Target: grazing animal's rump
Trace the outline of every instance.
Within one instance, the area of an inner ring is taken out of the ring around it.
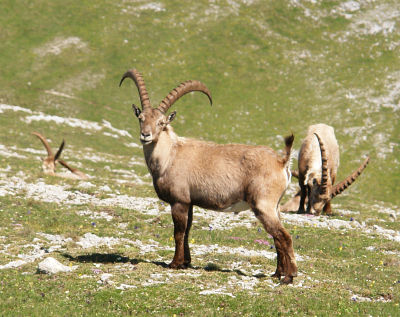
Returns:
[[[298,163],[298,177],[300,189],[300,200],[298,213],[311,213],[319,215],[323,209],[327,214],[331,214],[331,208],[330,201],[336,196],[353,183],[366,167],[369,161],[369,157],[367,157],[357,170],[356,170],[344,180],[338,184],[334,185],[339,165],[339,147],[332,127],[324,124],[317,124],[309,127],[306,137],[303,142],[299,152]],[[306,212],[304,206],[307,197],[308,199]]]

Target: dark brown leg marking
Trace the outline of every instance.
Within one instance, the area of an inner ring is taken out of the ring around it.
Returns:
[[[284,284],[288,284],[293,282],[293,277],[297,276],[297,267],[293,248],[292,239],[290,235],[282,225],[274,207],[267,206],[263,206],[263,209],[259,208],[254,208],[253,210],[256,216],[263,225],[266,231],[273,237],[277,253],[277,266],[276,271],[272,276],[280,279],[282,275],[286,276],[280,282]]]
[[[187,226],[185,231],[184,242],[184,265],[187,267],[189,267],[191,262],[191,258],[189,244],[189,233],[191,228],[193,217],[193,205],[190,205],[188,213]]]
[[[323,209],[323,211],[326,213],[324,214],[331,215],[332,213],[331,204],[329,200],[325,205]]]
[[[190,232],[187,230],[188,224],[188,216],[190,205],[178,203],[174,203],[176,204],[171,205],[171,210],[174,226],[175,251],[174,257],[172,261],[169,265],[170,268],[179,269],[186,268],[185,261],[185,237]],[[187,248],[189,251],[189,247],[187,244]]]
[[[307,188],[299,179],[300,191],[300,201],[299,208],[297,213],[300,214],[304,214],[305,212],[305,211],[304,207],[307,194]]]

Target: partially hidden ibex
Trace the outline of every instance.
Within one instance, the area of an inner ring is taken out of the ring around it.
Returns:
[[[359,168],[341,182],[335,185],[335,181],[339,164],[339,147],[332,127],[324,124],[317,124],[309,127],[306,137],[301,146],[298,158],[298,179],[301,193],[297,193],[295,197],[280,209],[285,212],[292,203],[292,208],[297,203],[299,204],[298,209],[298,213],[310,213],[318,215],[323,211],[327,214],[332,213],[330,201],[336,196],[341,193],[349,186],[353,183],[366,167],[369,162],[369,157],[366,158]],[[307,210],[303,209],[306,202],[307,204]]]
[[[47,152],[47,157],[43,159],[42,166],[43,172],[48,175],[61,177],[75,179],[86,179],[88,178],[86,174],[82,172],[77,169],[70,166],[63,160],[59,158],[63,150],[65,144],[64,139],[60,146],[55,155],[54,155],[52,150],[45,137],[37,132],[32,132],[32,134],[38,137],[44,146]],[[58,162],[72,173],[56,173],[55,168],[56,170],[56,163]]]
[[[266,230],[273,237],[277,253],[277,269],[273,276],[279,279],[283,276],[282,283],[291,283],[297,274],[297,267],[291,237],[280,222],[278,204],[290,181],[290,154],[294,136],[285,137],[285,156],[281,157],[268,147],[233,144],[222,145],[198,140],[178,137],[170,125],[177,112],[166,115],[169,108],[182,96],[193,91],[199,91],[208,96],[210,103],[212,103],[211,95],[207,87],[199,81],[186,81],[171,91],[161,102],[157,109],[151,106],[145,84],[139,72],[133,69],[126,72],[121,79],[120,86],[125,78],[131,78],[135,83],[139,93],[142,109],[133,105],[134,111],[139,120],[140,128],[140,140],[143,146],[145,160],[153,179],[153,184],[158,197],[171,205],[171,210],[174,227],[175,253],[169,268],[187,268],[191,262],[189,246],[189,233],[192,223],[194,205],[211,210],[237,212],[251,208]]]

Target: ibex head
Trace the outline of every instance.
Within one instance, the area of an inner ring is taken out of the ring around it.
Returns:
[[[312,175],[310,175],[308,183],[312,180],[311,192],[309,196],[309,204],[311,207],[311,212],[313,213],[320,214],[322,211],[326,203],[341,193],[354,182],[366,167],[369,162],[369,157],[367,157],[363,163],[350,175],[341,182],[335,185],[333,185],[331,178],[328,172],[328,159],[326,153],[325,147],[323,142],[320,138],[317,133],[314,133],[318,140],[320,148],[321,158],[322,163],[321,174],[321,179],[317,178]]]
[[[140,125],[140,140],[143,145],[147,145],[152,143],[156,143],[161,132],[167,128],[167,127],[176,116],[176,110],[167,116],[166,114],[168,110],[179,98],[188,93],[194,91],[200,91],[207,95],[212,105],[211,94],[207,87],[202,83],[198,81],[187,81],[181,84],[170,92],[161,102],[157,108],[153,108],[150,104],[149,98],[144,81],[140,73],[137,70],[133,69],[126,72],[123,76],[120,82],[120,87],[125,78],[130,77],[135,83],[138,90],[142,108],[141,110],[134,105],[132,105],[135,115],[138,117]]]
[[[47,157],[42,159],[43,162],[42,165],[43,172],[48,175],[65,177],[68,178],[83,179],[87,179],[88,177],[86,174],[73,167],[69,166],[69,164],[60,158],[62,152],[66,141],[63,140],[60,146],[55,155],[54,155],[52,150],[45,137],[37,132],[32,132],[32,134],[38,137],[46,149],[47,153]],[[56,173],[56,164],[57,162],[72,172],[73,173],[65,174]]]
[[[63,150],[65,144],[64,139],[62,142],[60,146],[55,155],[53,154],[52,150],[45,137],[40,134],[40,133],[36,132],[32,132],[32,134],[37,136],[40,140],[44,146],[47,152],[47,157],[42,159],[43,163],[42,162],[42,167],[43,171],[47,174],[53,174],[55,173],[56,163],[60,156]]]

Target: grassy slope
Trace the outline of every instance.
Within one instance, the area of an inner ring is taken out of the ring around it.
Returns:
[[[139,100],[131,82],[118,89],[118,81],[125,70],[134,66],[143,73],[154,106],[181,81],[194,78],[205,82],[212,92],[214,103],[211,109],[206,98],[199,94],[187,95],[173,107],[179,112],[174,127],[178,134],[223,142],[238,142],[269,145],[276,149],[283,148],[282,136],[293,131],[296,137],[295,146],[299,146],[309,124],[325,122],[334,126],[341,149],[340,179],[351,172],[367,153],[372,158],[370,166],[348,193],[334,200],[338,207],[360,212],[359,220],[371,222],[370,218],[383,218],[390,229],[399,230],[397,223],[391,223],[386,215],[377,215],[375,204],[398,210],[400,203],[399,146],[399,87],[400,78],[398,18],[390,12],[400,12],[397,1],[359,2],[361,7],[352,12],[339,1],[186,1],[184,6],[181,2],[163,1],[146,9],[147,1],[82,1],[2,1],[0,5],[0,37],[2,48],[0,59],[0,102],[63,117],[71,117],[101,123],[104,118],[114,127],[128,131],[135,139],[116,140],[99,133],[87,134],[84,129],[40,121],[27,124],[20,120],[21,113],[9,111],[0,114],[0,144],[9,147],[42,149],[29,133],[36,129],[49,136],[55,144],[64,137],[67,141],[67,158],[86,151],[112,155],[111,163],[84,161],[84,166],[98,178],[90,181],[98,187],[108,184],[114,192],[136,196],[155,196],[152,187],[131,182],[123,186],[113,182],[119,176],[103,168],[124,169],[132,155],[141,161],[141,150],[124,146],[124,142],[136,142],[137,124],[130,110],[130,104]],[[301,238],[295,240],[295,251],[312,259],[301,263],[302,273],[324,282],[310,288],[269,288],[260,282],[255,291],[238,291],[235,298],[220,296],[199,297],[198,279],[189,276],[170,284],[130,290],[123,294],[112,288],[99,289],[95,280],[78,279],[73,275],[52,277],[20,274],[20,270],[1,270],[0,276],[7,289],[0,292],[2,309],[10,314],[17,302],[21,313],[32,311],[38,315],[45,305],[51,313],[64,312],[82,313],[131,312],[171,314],[178,313],[264,314],[266,309],[272,313],[324,314],[326,307],[345,314],[359,311],[363,314],[392,314],[398,307],[398,296],[390,303],[351,303],[348,291],[375,298],[380,294],[395,294],[399,286],[393,284],[399,272],[398,259],[365,251],[365,247],[373,245],[382,250],[399,250],[398,244],[378,239],[366,239],[362,233],[353,232],[343,235],[322,229],[286,225]],[[93,230],[91,224],[73,216],[76,208],[24,199],[22,194],[15,199],[0,197],[2,227],[0,233],[8,241],[31,241],[38,231],[77,237]],[[171,222],[168,215],[163,215],[164,229],[154,224],[141,226],[140,234],[134,231],[148,217],[115,207],[112,211],[118,215],[117,221],[130,222],[126,238],[152,238],[170,246]],[[9,177],[22,170],[32,184],[41,176],[36,159],[24,160],[0,156],[0,168],[10,167]],[[224,232],[205,232],[194,228],[192,237],[201,243],[240,246],[241,242],[229,241]],[[127,280],[140,281],[140,277],[165,271],[145,258]],[[205,285],[219,278],[222,282],[236,275],[198,269]],[[97,235],[114,236],[116,228],[104,221],[97,224]],[[250,244],[258,237],[254,230],[242,228],[234,233]],[[48,49],[71,36],[73,44],[61,47],[59,55]],[[132,259],[142,259],[135,249],[127,250],[121,247],[118,252]],[[69,184],[73,190],[75,182],[44,177],[47,184]],[[200,267],[217,260],[211,256],[197,263]],[[145,176],[145,167],[134,165],[135,173]],[[223,266],[234,259],[222,256],[217,261]],[[66,98],[47,93],[52,90],[74,97]],[[171,251],[162,251],[164,262],[171,258]],[[268,261],[266,270],[273,271],[275,261]],[[21,231],[15,230],[15,221],[24,224]],[[22,271],[34,271],[33,264],[23,267]],[[117,273],[114,262],[105,269]],[[82,266],[79,275],[91,270],[88,266]],[[254,264],[265,264],[265,259],[255,258]],[[68,252],[80,252],[72,244]],[[26,209],[31,210],[36,217],[26,215]],[[343,244],[345,252],[337,250]]]

